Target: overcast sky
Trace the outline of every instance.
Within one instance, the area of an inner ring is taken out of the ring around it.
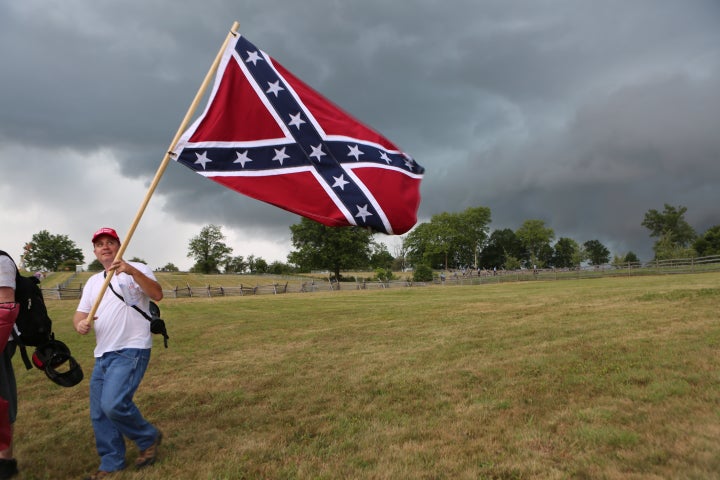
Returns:
[[[87,263],[94,259],[89,237],[100,226],[114,226],[123,238],[131,225],[156,170],[233,21],[240,21],[240,32],[311,86],[409,152],[426,169],[418,221],[428,221],[432,215],[484,205],[492,210],[491,229],[518,228],[526,219],[541,219],[560,237],[571,237],[580,243],[597,238],[618,256],[632,251],[649,261],[654,240],[641,223],[648,209],[662,210],[665,203],[688,207],[686,218],[699,234],[720,221],[720,2],[716,0],[303,0],[150,0],[20,0],[0,2],[0,247],[19,259],[23,244],[41,230],[68,237],[83,249]],[[284,261],[291,248],[289,228],[300,217],[230,191],[171,161],[124,256],[144,258],[153,269],[171,262],[185,270],[194,262],[186,256],[189,240],[208,224],[221,225],[234,254]],[[398,238],[384,237],[392,252]]]

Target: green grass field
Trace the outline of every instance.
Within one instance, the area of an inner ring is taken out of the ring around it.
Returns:
[[[720,478],[720,322],[720,273],[702,274],[416,288],[217,298],[169,299],[161,304],[171,337],[169,350],[156,338],[150,367],[135,399],[147,417],[166,432],[159,463],[143,472],[127,470],[114,479],[689,479]],[[25,371],[16,357],[20,402],[15,449],[23,479],[74,479],[96,470],[98,463],[88,411],[88,379],[92,369],[93,336],[82,337],[72,332],[71,319],[76,301],[48,301],[58,338],[66,342],[85,370],[86,380],[72,389],[59,388],[38,371]],[[130,445],[127,462],[133,463],[136,453]]]

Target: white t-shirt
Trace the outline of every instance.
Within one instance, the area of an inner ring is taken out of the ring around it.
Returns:
[[[14,290],[16,287],[16,268],[12,260],[8,257],[4,255],[0,255],[0,287],[10,287]]]
[[[129,348],[147,349],[152,347],[152,335],[150,331],[150,322],[138,312],[129,304],[121,300],[108,287],[104,294],[96,313],[96,319],[93,323],[96,339],[95,357],[101,357],[104,353]],[[118,294],[124,297],[126,292],[141,292],[133,299],[128,298],[127,302],[134,303],[145,312],[149,312],[149,297],[144,294],[132,276],[122,273],[113,275],[110,284]],[[77,311],[89,314],[105,280],[104,271],[90,277],[83,289]],[[156,280],[152,270],[144,264],[135,262],[127,262],[151,279]]]

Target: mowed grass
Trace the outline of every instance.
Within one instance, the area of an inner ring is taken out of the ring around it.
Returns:
[[[203,299],[168,299],[161,304],[171,338],[167,350],[156,336],[150,368],[135,398],[143,413],[166,433],[158,464],[140,473],[130,468],[114,477],[120,479],[658,479],[704,479],[720,477],[720,338],[720,273],[688,275],[392,289]],[[23,479],[73,479],[94,471],[98,465],[88,411],[88,381],[92,368],[93,336],[80,337],[70,327],[76,301],[49,301],[57,336],[68,344],[85,370],[86,380],[70,390],[54,385],[37,370],[26,372],[16,357],[20,402],[15,448]],[[126,458],[131,465],[137,453],[131,444]]]

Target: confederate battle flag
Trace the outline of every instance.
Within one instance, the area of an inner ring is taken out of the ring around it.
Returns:
[[[420,201],[419,187],[424,169],[385,137],[352,117],[315,91],[242,36],[238,35],[229,42],[223,55],[205,111],[181,136],[174,151],[174,159],[202,175],[238,192],[330,226],[358,226],[389,234],[403,234],[414,226]]]

